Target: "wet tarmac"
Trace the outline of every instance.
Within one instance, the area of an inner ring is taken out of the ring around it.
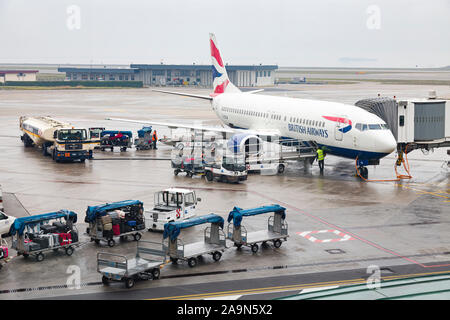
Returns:
[[[216,281],[250,281],[255,278],[363,269],[369,266],[413,265],[425,272],[450,268],[450,186],[448,169],[443,163],[449,159],[444,149],[425,155],[417,150],[409,155],[413,179],[399,182],[362,182],[354,177],[354,161],[327,156],[324,176],[320,176],[317,162],[305,172],[302,162],[291,162],[283,175],[251,175],[245,183],[237,184],[210,183],[199,177],[174,176],[169,161],[170,147],[160,144],[158,150],[118,152],[96,151],[94,160],[83,163],[56,163],[36,149],[25,149],[19,138],[18,118],[22,115],[49,115],[82,126],[103,126],[109,129],[126,129],[136,131],[142,125],[105,121],[105,117],[115,117],[213,124],[219,123],[207,102],[153,92],[149,89],[102,90],[0,90],[0,183],[3,189],[7,214],[18,216],[68,209],[79,213],[78,230],[85,231],[84,217],[87,206],[128,199],[142,200],[145,207],[152,208],[154,192],[173,186],[193,189],[202,200],[197,207],[198,214],[216,213],[226,218],[229,211],[235,206],[246,208],[275,203],[286,207],[290,238],[277,250],[270,245],[253,255],[248,247],[238,251],[233,247],[227,250],[219,262],[215,262],[207,255],[193,270],[185,264],[169,265],[162,269],[162,280],[137,283],[136,289],[174,287],[164,295],[183,295],[183,286],[207,284]],[[137,243],[130,241],[109,249],[104,243],[98,246],[82,235],[82,244],[70,258],[61,253],[48,253],[43,263],[17,256],[0,271],[0,299],[14,299],[67,296],[124,291],[122,286],[102,287],[100,274],[96,273],[96,252],[103,251],[132,255]],[[424,97],[430,89],[435,89],[439,95],[450,95],[450,88],[403,85],[379,85],[360,83],[348,85],[285,86],[267,93],[351,103],[377,94],[406,97]],[[394,173],[395,153],[381,160],[381,166],[369,167],[369,177],[375,179],[393,179]],[[247,218],[243,223],[250,232],[266,228],[267,216]],[[203,226],[181,231],[184,242],[203,239]],[[66,287],[75,266],[81,271],[81,289],[73,290]],[[162,241],[162,233],[145,232],[143,239]],[[157,128],[160,137],[170,134],[168,128]],[[202,94],[209,93],[209,89],[182,89]]]

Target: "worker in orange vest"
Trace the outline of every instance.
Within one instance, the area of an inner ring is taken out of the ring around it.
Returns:
[[[154,150],[155,149],[157,149],[156,145],[157,139],[157,135],[156,130],[154,130],[152,136],[152,141]]]

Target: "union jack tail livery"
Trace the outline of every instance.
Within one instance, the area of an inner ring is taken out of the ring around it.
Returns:
[[[231,83],[228,77],[225,66],[220,53],[214,33],[210,33],[210,45],[212,62],[213,80],[213,87],[214,91],[213,96],[223,93],[228,92],[241,92],[236,86]]]

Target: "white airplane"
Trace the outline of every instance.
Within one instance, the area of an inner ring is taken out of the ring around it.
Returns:
[[[243,92],[230,82],[214,34],[210,34],[210,43],[212,62],[214,91],[210,96],[160,90],[155,91],[209,100],[214,111],[225,126],[221,128],[187,125],[165,122],[111,118],[109,120],[123,121],[164,126],[171,128],[182,128],[207,131],[219,132],[233,135],[233,139],[239,143],[245,142],[250,136],[265,137],[271,137],[275,140],[293,139],[307,143],[313,143],[325,150],[327,154],[358,160],[358,164],[363,175],[367,176],[367,170],[364,166],[371,164],[378,164],[380,159],[394,151],[397,145],[395,138],[384,121],[379,117],[356,106],[333,102],[254,94],[263,90]]]

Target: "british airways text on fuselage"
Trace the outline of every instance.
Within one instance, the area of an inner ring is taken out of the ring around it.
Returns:
[[[288,123],[288,130],[292,132],[296,132],[301,134],[305,134],[313,136],[319,136],[324,138],[328,138],[328,130],[326,129],[319,129],[312,127],[307,127],[300,125]]]

